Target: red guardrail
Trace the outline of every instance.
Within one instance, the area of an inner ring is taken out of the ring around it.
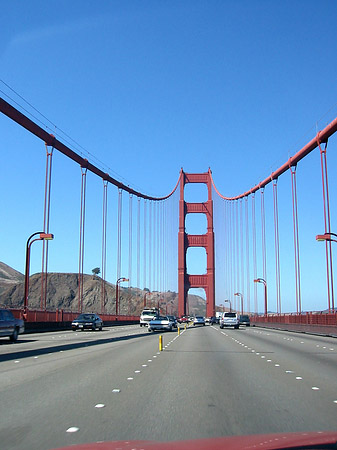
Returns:
[[[32,310],[27,310],[27,316],[25,322],[34,322],[32,323],[41,322],[70,322],[76,318],[80,313],[76,312],[69,312],[61,310],[52,311]],[[116,321],[135,321],[139,320],[139,316],[125,315],[121,315],[99,314],[103,321],[107,322]],[[23,310],[19,308],[9,308],[13,313],[14,317],[18,318],[22,318]]]
[[[337,313],[308,312],[301,314],[287,314],[273,315],[261,316],[255,315],[251,317],[251,322],[256,323],[269,323],[292,324],[314,325],[329,326],[337,326]]]

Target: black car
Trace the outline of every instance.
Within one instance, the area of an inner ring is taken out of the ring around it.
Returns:
[[[250,326],[250,319],[248,315],[240,315],[239,317],[239,321],[240,325],[244,325],[248,327]]]
[[[98,329],[102,332],[103,323],[102,319],[96,314],[86,313],[82,314],[80,314],[72,323],[72,330],[75,331],[79,329],[80,330],[89,329],[94,330]]]

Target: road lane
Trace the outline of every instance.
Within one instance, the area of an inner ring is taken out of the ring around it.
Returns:
[[[47,449],[69,444],[104,440],[137,439],[169,440],[290,431],[337,430],[337,391],[336,387],[337,363],[336,340],[256,328],[220,330],[219,326],[191,327],[178,336],[176,332],[163,334],[165,348],[163,352],[158,351],[158,335],[135,326],[128,326],[109,332],[51,333],[35,337],[23,336],[27,343],[0,346],[0,440],[7,449]],[[27,355],[18,361],[9,355],[27,351]],[[73,428],[78,431],[68,433]]]

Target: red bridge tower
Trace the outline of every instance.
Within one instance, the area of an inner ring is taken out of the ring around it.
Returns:
[[[179,217],[178,250],[178,314],[181,316],[186,314],[186,307],[187,293],[190,288],[204,288],[206,293],[206,317],[215,316],[215,284],[214,249],[213,212],[212,189],[212,184],[209,172],[198,174],[188,174],[181,171],[180,188]],[[200,247],[205,248],[207,256],[207,273],[203,275],[191,275],[187,274],[186,261],[186,255],[188,247]],[[186,183],[203,183],[207,185],[208,191],[208,201],[203,203],[188,203],[184,201],[184,188]],[[206,215],[207,221],[207,233],[202,235],[194,235],[186,234],[185,227],[185,218],[188,213],[202,213]]]

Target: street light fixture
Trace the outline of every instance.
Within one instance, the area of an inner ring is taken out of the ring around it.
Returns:
[[[230,313],[232,311],[231,300],[227,299],[229,300],[224,300],[224,302],[229,302],[230,308]]]
[[[263,283],[264,285],[265,297],[264,301],[265,307],[265,315],[267,315],[267,285],[266,280],[265,280],[262,278],[257,278],[259,279],[254,279],[254,283]]]
[[[40,232],[36,232],[31,235],[28,239],[26,245],[26,255],[25,278],[24,301],[24,305],[23,318],[26,319],[27,317],[28,306],[29,286],[29,282],[30,260],[30,249],[33,242],[40,240],[52,240],[54,237],[54,235],[50,233]],[[33,237],[38,235],[40,236],[32,240]]]
[[[243,295],[240,293],[238,292],[233,295],[238,296],[242,297],[241,298],[241,313],[243,316]]]
[[[337,237],[337,234],[330,232],[329,233],[325,233],[321,235],[316,235],[316,240],[320,242],[325,241],[330,241],[337,242],[337,240],[332,238],[332,236]]]
[[[116,286],[116,315],[118,315],[119,303],[119,283],[122,282],[128,282],[129,280],[130,279],[123,277],[121,277],[117,279]]]

